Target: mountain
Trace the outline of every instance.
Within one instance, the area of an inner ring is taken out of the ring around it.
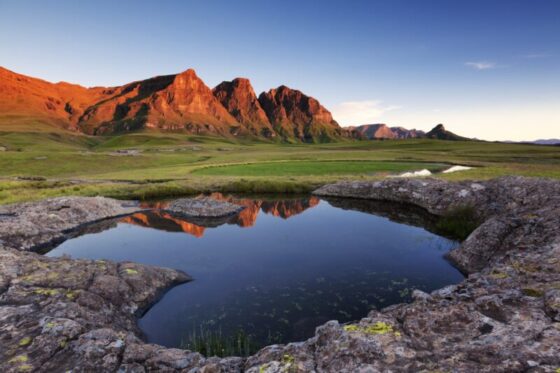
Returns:
[[[385,124],[367,124],[354,127],[350,127],[356,137],[360,138],[369,139],[403,139],[425,137],[425,132],[413,129],[409,130],[402,127],[389,127]]]
[[[432,139],[449,140],[453,141],[468,140],[467,138],[457,135],[450,131],[446,130],[443,124],[439,124],[436,126],[426,134],[426,137]]]
[[[394,139],[396,136],[390,128],[385,124],[368,124],[352,127],[352,130],[362,138],[371,139]]]
[[[560,145],[560,139],[539,139],[541,140],[536,140],[531,142],[531,143],[541,145]]]
[[[327,110],[315,99],[299,91],[283,86],[262,93],[257,97],[248,79],[240,78],[221,83],[212,90],[190,69],[178,74],[155,77],[115,87],[98,87],[88,88],[63,82],[53,83],[19,74],[0,67],[0,126],[33,125],[41,123],[94,135],[110,134],[141,130],[178,131],[196,134],[209,134],[228,137],[243,136],[280,139],[286,141],[327,142],[350,136],[349,132],[338,125]]]
[[[164,130],[185,130],[192,133],[215,133],[220,135],[237,134],[242,130],[241,126],[212,93],[211,89],[198,77],[192,68],[176,75],[162,76],[131,83],[116,89],[113,96],[90,106],[79,119],[78,125],[84,132],[92,134],[101,134],[123,132],[149,128]]]
[[[274,137],[275,133],[269,120],[267,115],[261,106],[249,80],[245,78],[237,78],[232,81],[224,81],[212,90],[214,95],[228,111],[239,123],[243,125],[253,134],[257,136]]]
[[[76,130],[76,124],[80,116],[93,102],[101,101],[112,96],[112,89],[100,88],[87,88],[77,85],[61,82],[55,84],[42,80],[15,73],[0,66],[0,115],[10,117],[17,124],[20,118],[32,120],[38,118],[46,123],[67,129]]]
[[[265,112],[276,133],[283,138],[288,139],[297,139],[305,142],[324,141],[334,138],[339,138],[344,136],[348,136],[347,131],[341,128],[333,118],[330,112],[326,109],[315,99],[304,94],[300,91],[289,88],[285,86],[280,87],[261,93],[258,100]]]
[[[391,127],[391,129],[395,135],[397,139],[421,138],[426,136],[424,131],[413,129],[408,130],[408,129],[401,127]]]

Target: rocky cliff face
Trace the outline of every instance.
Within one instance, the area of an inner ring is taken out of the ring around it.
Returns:
[[[244,78],[237,78],[232,81],[224,81],[213,89],[213,94],[236,120],[241,124],[246,127],[249,132],[256,136],[275,137],[276,134],[271,125],[266,113],[262,108],[259,102],[252,86],[249,80]]]
[[[330,139],[343,136],[344,132],[333,118],[330,112],[326,109],[315,99],[302,93],[301,91],[291,89],[285,86],[281,86],[262,93],[259,97],[259,102],[266,113],[275,131],[283,138],[300,140],[305,142],[320,141],[318,142],[327,141]]]
[[[228,112],[214,96],[212,92],[196,74],[194,70],[190,69],[181,74],[157,77],[142,81],[132,83],[117,89],[115,95],[109,99],[91,106],[80,119],[78,125],[86,132],[96,134],[128,131],[146,128],[153,128],[165,130],[186,130],[193,133],[213,133],[222,135],[239,132],[239,124]]]
[[[230,82],[223,82],[212,90],[190,69],[175,75],[160,76],[127,84],[123,86],[107,88],[103,87],[87,88],[66,83],[51,83],[22,75],[0,68],[0,113],[10,120],[0,122],[0,126],[30,123],[35,119],[49,124],[90,134],[109,134],[148,129],[226,136],[248,136],[310,142],[329,141],[346,135],[346,131],[340,128],[331,115],[317,100],[302,93],[283,86],[262,94],[258,99],[249,81],[243,78],[237,78]]]

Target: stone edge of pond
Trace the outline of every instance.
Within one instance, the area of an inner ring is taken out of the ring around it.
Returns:
[[[459,284],[446,287],[428,294],[415,290],[412,303],[394,305],[380,311],[372,311],[362,320],[346,325],[331,321],[317,328],[315,336],[306,341],[266,347],[250,357],[206,358],[197,353],[144,343],[139,337],[136,316],[169,287],[189,279],[179,271],[136,264],[50,258],[8,247],[0,250],[0,366],[7,371],[49,371],[82,370],[135,372],[156,371],[226,372],[335,371],[512,371],[559,372],[560,362],[560,182],[544,179],[507,177],[488,181],[455,183],[434,179],[389,179],[378,182],[344,182],[323,186],[314,193],[323,196],[403,202],[419,206],[436,215],[443,215],[453,209],[468,205],[474,207],[483,222],[459,247],[450,253],[450,258],[469,277]],[[0,207],[0,225],[2,214],[7,211]]]

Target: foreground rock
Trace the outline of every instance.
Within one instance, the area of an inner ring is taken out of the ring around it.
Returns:
[[[0,248],[11,248],[19,250],[36,250],[41,248],[55,245],[65,240],[71,233],[84,225],[112,217],[129,214],[141,210],[134,202],[125,202],[102,197],[61,197],[47,199],[42,201],[0,206]]]
[[[491,181],[452,183],[439,180],[392,179],[379,182],[351,182],[328,185],[315,192],[324,196],[402,202],[419,206],[437,215],[443,215],[457,207],[473,205],[482,224],[450,256],[469,277],[460,284],[446,287],[428,294],[415,290],[413,303],[395,305],[379,311],[373,311],[362,320],[346,325],[331,321],[317,328],[316,335],[307,341],[266,347],[250,358],[206,358],[197,353],[142,343],[134,319],[170,285],[188,280],[187,276],[176,271],[132,264],[49,258],[12,249],[0,249],[0,367],[7,371],[109,371],[132,372],[163,371],[201,372],[384,372],[427,372],[442,371],[465,372],[558,372],[560,365],[560,181],[508,177]],[[355,202],[342,204],[347,208],[368,209]]]
[[[190,218],[209,219],[215,218],[230,217],[238,213],[245,208],[242,206],[208,197],[202,197],[200,198],[189,198],[179,199],[172,202],[164,209],[170,212]]]

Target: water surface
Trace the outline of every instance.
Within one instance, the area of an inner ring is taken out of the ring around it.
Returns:
[[[180,269],[191,275],[194,281],[173,288],[141,318],[140,326],[149,341],[167,346],[184,346],[199,330],[215,332],[227,337],[243,330],[257,346],[305,339],[313,335],[315,327],[331,319],[345,322],[362,318],[374,307],[379,308],[409,300],[413,288],[428,291],[463,280],[461,274],[443,258],[443,254],[458,243],[413,225],[430,222],[427,215],[363,201],[326,201],[313,197],[269,200],[234,198],[215,194],[214,198],[225,199],[247,206],[239,216],[206,227],[165,213],[155,207],[153,211],[125,217],[111,227],[98,233],[86,234],[67,241],[47,254],[51,256],[66,254],[76,258],[108,259],[118,261],[126,260]]]

